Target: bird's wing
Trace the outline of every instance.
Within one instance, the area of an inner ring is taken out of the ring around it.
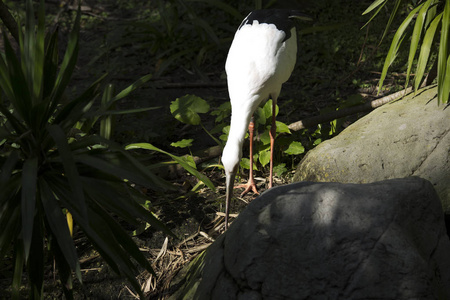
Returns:
[[[263,23],[259,25],[258,21],[253,21],[253,24],[247,24],[243,26],[237,31],[232,44],[230,48],[225,67],[227,73],[229,92],[232,103],[255,95],[259,95],[261,99],[256,100],[256,107],[262,101],[267,99],[272,92],[278,94],[282,84],[289,78],[295,64],[296,56],[296,38],[294,28],[291,32],[291,38],[285,41],[286,35],[284,31],[277,29],[276,25]]]
[[[282,31],[277,29],[275,25],[271,24],[259,24],[257,20],[252,25],[248,24],[243,26],[237,31],[232,44],[230,48],[225,67],[229,83],[233,86],[240,86],[236,90],[249,92],[259,90],[274,74],[277,68],[278,59],[277,55],[284,46],[284,39],[286,34]]]

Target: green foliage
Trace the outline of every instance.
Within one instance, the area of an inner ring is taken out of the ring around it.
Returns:
[[[259,127],[264,127],[264,130],[261,134],[259,140],[255,144],[256,153],[254,155],[254,162],[259,162],[262,167],[264,167],[268,165],[270,161],[270,134],[269,134],[272,123],[272,101],[270,98],[263,106],[258,108],[255,115],[255,130]],[[298,155],[303,153],[305,149],[301,150],[301,142],[294,140],[288,127],[285,123],[276,120],[276,132],[279,137],[275,145],[275,153],[284,153],[288,155]],[[278,105],[276,105],[275,114],[277,115],[279,111]],[[244,168],[249,168],[248,164],[240,164]],[[281,172],[285,168],[280,167],[278,171]],[[287,133],[290,136],[286,136]],[[255,165],[253,169],[256,169]]]
[[[179,140],[181,141],[171,143],[171,146],[176,147],[182,148],[191,147],[192,145],[193,139],[182,139],[184,140]]]
[[[210,109],[209,104],[203,99],[197,96],[193,95],[186,95],[182,97],[177,99],[171,103],[170,109],[173,116],[178,120],[183,123],[191,125],[201,125],[204,131],[219,145],[222,143],[216,138],[213,135],[210,131],[205,128],[201,122],[201,118],[198,113],[207,113]],[[217,119],[221,118],[218,115]]]
[[[110,116],[128,111],[114,111],[114,103],[150,79],[146,75],[114,96],[113,86],[108,85],[101,96],[101,86],[106,76],[99,78],[75,99],[67,99],[66,90],[74,71],[77,60],[79,45],[80,11],[78,11],[63,59],[59,66],[58,31],[45,34],[45,21],[44,0],[40,3],[36,25],[32,1],[28,0],[26,4],[26,19],[24,32],[20,32],[18,56],[4,34],[4,52],[0,56],[0,86],[1,90],[0,115],[0,188],[0,254],[2,258],[13,253],[14,271],[12,282],[12,297],[18,299],[24,266],[28,277],[30,298],[41,298],[43,294],[44,265],[48,263],[49,255],[54,258],[66,298],[72,298],[72,273],[81,281],[80,264],[65,214],[72,216],[79,232],[85,235],[95,248],[114,271],[127,278],[135,289],[142,296],[141,288],[135,276],[138,270],[135,263],[152,273],[152,267],[128,234],[117,222],[123,220],[137,227],[143,222],[168,234],[172,235],[154,215],[140,204],[148,203],[147,197],[136,190],[134,184],[145,186],[157,191],[173,189],[172,185],[155,175],[127,150],[110,140],[113,121]],[[101,136],[87,134],[88,130],[100,120]],[[202,178],[193,168],[179,159],[190,172]],[[152,148],[177,160],[178,158],[158,149]],[[206,184],[213,187],[207,179],[203,178]]]
[[[192,95],[186,95],[182,97],[177,99],[171,103],[170,108],[172,115],[178,120],[183,123],[194,125],[198,125],[201,123],[201,119],[198,113],[207,113],[210,108],[207,102],[203,99],[199,97]]]
[[[230,126],[225,124],[225,119],[230,117],[231,106],[229,102],[224,103],[214,110],[210,111],[210,107],[205,100],[193,95],[187,95],[175,100],[171,105],[171,111],[173,116],[178,120],[184,123],[192,125],[201,125],[206,132],[220,145],[223,145],[213,136],[212,132],[219,133],[218,128],[221,129],[222,135],[218,138],[226,143]],[[258,170],[257,162],[263,167],[267,166],[270,160],[270,140],[269,133],[271,125],[272,113],[272,100],[268,100],[263,106],[258,108],[255,114],[255,128],[262,127],[266,128],[260,136],[259,140],[255,142],[254,162],[253,169]],[[275,150],[278,152],[282,152],[288,155],[297,155],[302,154],[305,150],[300,142],[285,137],[280,143],[274,143],[281,151]],[[206,113],[208,112],[215,117],[216,126],[213,130],[209,131],[201,124],[201,119],[198,113]],[[277,135],[292,134],[286,124],[276,120],[276,129]],[[186,143],[189,147],[194,139],[190,139],[172,143],[172,146],[183,147]],[[243,169],[250,169],[249,159],[245,157],[241,159],[240,165]],[[279,173],[286,171],[285,164],[284,164],[277,169]],[[276,107],[276,114],[279,110],[278,105]]]
[[[296,141],[293,141],[284,152],[287,154],[292,155],[298,155],[304,153],[305,149],[301,143]]]
[[[450,0],[441,1],[435,0],[428,0],[426,1],[417,3],[412,1],[415,6],[400,25],[397,30],[392,40],[390,49],[387,53],[379,85],[380,91],[389,68],[397,56],[401,45],[408,32],[408,28],[411,32],[410,23],[415,19],[415,24],[412,29],[407,68],[407,73],[406,86],[408,84],[414,63],[416,66],[415,70],[414,87],[416,91],[422,83],[426,67],[430,64],[430,51],[434,45],[438,45],[437,72],[438,94],[438,102],[447,103],[450,95],[450,53],[449,45],[450,17]],[[369,21],[369,22],[376,16],[383,6],[387,4],[388,0],[375,0],[362,14],[366,14],[378,8]],[[385,31],[385,35],[400,6],[400,0],[396,0],[395,5]],[[439,24],[440,25],[440,38],[434,42]],[[416,62],[416,53],[420,47],[419,55]]]

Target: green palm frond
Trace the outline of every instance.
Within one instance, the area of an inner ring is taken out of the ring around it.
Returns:
[[[449,99],[450,89],[450,67],[449,31],[450,29],[450,0],[441,1],[435,0],[428,0],[419,4],[411,11],[398,28],[392,40],[391,45],[386,57],[379,83],[379,89],[380,91],[389,68],[396,58],[401,44],[405,38],[410,27],[410,23],[415,22],[412,31],[408,59],[406,85],[409,84],[411,73],[414,67],[414,63],[417,56],[417,62],[415,67],[414,88],[417,91],[424,79],[425,70],[430,64],[430,53],[433,49],[433,45],[438,45],[437,66],[438,102],[443,103],[447,103]],[[363,14],[371,12],[378,8],[369,21],[370,22],[378,13],[380,8],[387,4],[388,0],[375,0],[366,10]],[[400,1],[396,0],[391,17],[395,14],[398,9]],[[385,32],[392,22],[391,18],[387,25]],[[440,36],[438,33],[440,27]]]
[[[77,97],[68,100],[66,92],[77,63],[79,46],[80,10],[78,10],[61,64],[58,55],[58,31],[45,33],[45,21],[44,0],[40,1],[36,22],[32,0],[27,0],[25,25],[19,33],[19,52],[14,51],[8,37],[4,35],[4,52],[0,54],[0,139],[0,227],[0,254],[2,258],[13,253],[14,266],[11,297],[19,300],[23,274],[28,276],[29,298],[41,298],[43,291],[43,278],[48,250],[55,260],[63,289],[67,298],[72,298],[72,273],[80,281],[82,280],[77,250],[68,227],[65,212],[70,212],[80,234],[84,234],[104,259],[117,273],[126,277],[138,293],[142,296],[141,288],[136,278],[137,269],[135,262],[151,273],[152,267],[132,239],[130,233],[119,225],[118,220],[125,220],[135,227],[145,222],[168,235],[173,235],[152,213],[140,204],[147,200],[147,196],[137,191],[132,184],[140,184],[156,191],[162,191],[174,188],[170,183],[155,175],[125,148],[106,138],[111,136],[103,130],[103,137],[86,133],[81,137],[72,135],[74,127],[84,123],[89,129],[99,120],[104,129],[108,123],[103,121],[113,114],[124,112],[111,111],[112,105],[149,80],[150,76],[146,75],[114,96],[113,88],[107,88],[101,104],[93,105],[100,100],[107,74],[95,81]],[[207,178],[203,178],[206,184],[214,188]]]

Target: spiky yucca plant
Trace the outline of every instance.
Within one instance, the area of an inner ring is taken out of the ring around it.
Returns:
[[[24,30],[19,32],[18,51],[14,51],[10,41],[4,33],[4,52],[0,53],[0,222],[0,258],[13,257],[14,265],[12,284],[12,297],[18,298],[23,275],[27,274],[30,298],[39,298],[43,296],[44,268],[49,253],[54,258],[66,297],[72,298],[72,273],[81,281],[80,266],[76,247],[72,239],[66,217],[67,211],[73,217],[73,221],[113,270],[127,278],[135,289],[143,296],[135,276],[137,271],[136,263],[152,273],[152,268],[129,235],[118,223],[118,219],[137,225],[143,221],[171,234],[151,213],[138,203],[146,198],[132,187],[131,182],[157,190],[172,188],[170,184],[153,174],[124,148],[101,136],[85,134],[79,136],[74,128],[100,116],[94,112],[105,113],[105,105],[94,106],[95,101],[100,99],[101,86],[105,76],[96,81],[75,99],[68,99],[65,91],[72,76],[78,56],[78,34],[80,26],[80,11],[78,11],[61,64],[58,55],[58,32],[54,31],[46,35],[44,1],[40,1],[36,25],[32,0],[27,0]],[[142,78],[116,96],[109,99],[108,105],[125,96],[139,85],[148,80],[148,76]],[[209,180],[202,178],[212,187]],[[154,147],[150,150],[160,151]]]

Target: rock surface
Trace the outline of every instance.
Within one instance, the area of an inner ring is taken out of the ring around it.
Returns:
[[[399,101],[380,107],[347,128],[336,137],[323,143],[308,153],[299,165],[293,181],[311,181],[353,183],[368,183],[393,178],[401,178],[411,176],[418,176],[429,180],[434,186],[442,202],[444,211],[450,214],[450,109],[444,109],[445,105],[438,106],[436,96],[437,88],[429,88],[418,92],[416,96],[410,95]]]
[[[428,181],[415,177],[364,184],[315,183],[305,182],[273,188],[254,200],[236,219],[226,233],[219,237],[208,249],[204,258],[191,273],[189,282],[172,299],[209,299],[412,299],[450,299],[450,243],[446,233],[441,205],[434,189]]]

